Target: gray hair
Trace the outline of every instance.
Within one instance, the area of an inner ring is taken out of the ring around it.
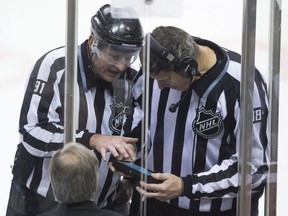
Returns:
[[[57,151],[51,160],[50,165],[51,182],[53,190],[54,195],[57,201],[64,203],[73,203],[86,201],[91,199],[96,192],[98,183],[99,162],[94,152],[85,147],[79,143],[69,143],[65,145],[63,149]]]

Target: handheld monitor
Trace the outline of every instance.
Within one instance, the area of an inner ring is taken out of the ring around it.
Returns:
[[[159,183],[159,181],[155,180],[151,175],[153,172],[150,170],[144,168],[132,162],[116,160],[116,159],[112,161],[113,163],[114,168],[119,171],[124,173],[125,175],[133,177],[137,180],[139,181],[141,177],[142,174],[144,179],[145,177],[143,176],[147,176],[147,182],[150,183]]]

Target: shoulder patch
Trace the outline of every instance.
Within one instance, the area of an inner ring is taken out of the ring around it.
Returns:
[[[120,134],[122,126],[125,113],[126,107],[122,102],[118,103],[115,102],[115,100],[111,106],[110,104],[111,110],[111,115],[109,119],[109,126],[111,130],[117,134]]]
[[[220,113],[220,112],[215,113],[210,110],[206,110],[204,107],[200,107],[202,108],[196,110],[196,116],[192,124],[192,128],[195,132],[198,135],[203,137],[207,139],[210,139],[215,137],[220,134],[223,129],[223,118]]]

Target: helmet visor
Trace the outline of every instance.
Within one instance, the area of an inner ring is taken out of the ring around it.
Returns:
[[[111,44],[101,41],[97,41],[93,43],[92,53],[96,54],[98,58],[108,63],[116,65],[117,64],[121,63],[126,65],[129,66],[136,60],[139,54],[141,47],[129,47]]]

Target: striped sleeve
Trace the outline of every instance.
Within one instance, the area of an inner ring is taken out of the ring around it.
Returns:
[[[63,77],[65,62],[64,52],[65,52],[64,48],[60,48],[46,54],[38,60],[33,69],[28,82],[20,114],[19,131],[24,147],[33,155],[43,157],[47,157],[51,156],[51,152],[63,147],[63,120],[61,116],[63,100],[63,95],[59,92],[63,92],[64,85]]]

